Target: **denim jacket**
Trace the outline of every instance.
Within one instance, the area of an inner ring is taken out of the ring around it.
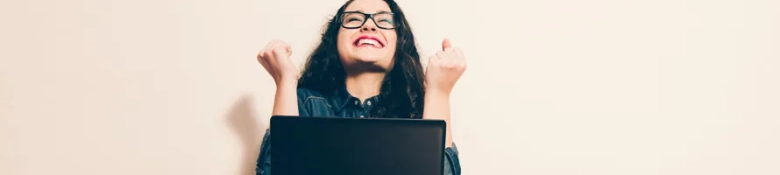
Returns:
[[[321,94],[316,91],[300,87],[297,91],[299,116],[320,116],[333,117],[356,118],[362,118],[366,116],[372,105],[376,103],[378,97],[372,97],[365,100],[362,104],[359,99],[350,95],[345,88],[341,88],[327,96]],[[270,129],[267,129],[263,140],[256,167],[256,175],[271,175],[271,144]],[[453,142],[452,147],[445,148],[444,161],[444,175],[460,175],[461,171],[457,148]]]

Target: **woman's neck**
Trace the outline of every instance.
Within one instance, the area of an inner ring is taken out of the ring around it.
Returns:
[[[380,93],[381,85],[385,76],[385,72],[365,72],[355,75],[348,75],[346,79],[346,87],[349,94],[360,99],[362,103],[366,99],[377,95]]]

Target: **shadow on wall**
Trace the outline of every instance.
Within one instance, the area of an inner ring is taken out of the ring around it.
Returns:
[[[240,171],[240,175],[254,175],[255,171],[256,161],[259,153],[261,141],[265,133],[265,126],[256,114],[257,114],[254,110],[254,104],[250,95],[244,95],[234,103],[226,117],[226,121],[230,128],[232,128],[240,139],[242,144],[243,150],[241,158]]]

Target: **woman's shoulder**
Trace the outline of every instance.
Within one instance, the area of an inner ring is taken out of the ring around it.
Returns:
[[[325,98],[325,96],[320,92],[319,91],[308,88],[303,87],[299,87],[298,89],[297,87],[297,96],[302,99],[310,98],[315,97],[321,98]]]
[[[306,116],[328,116],[333,115],[331,111],[331,107],[332,107],[331,103],[332,99],[328,98],[329,96],[322,93],[316,90],[308,88],[297,88],[298,99],[298,103],[299,115]]]

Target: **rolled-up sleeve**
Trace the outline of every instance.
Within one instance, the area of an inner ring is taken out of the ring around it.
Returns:
[[[270,128],[266,130],[265,135],[263,138],[262,145],[261,147],[259,156],[257,161],[256,162],[256,175],[270,175],[271,173],[271,147],[270,143],[271,139],[270,134]]]
[[[271,175],[271,133],[269,127],[266,131],[262,141],[259,156],[256,162],[256,175]],[[311,93],[303,89],[298,88],[296,94],[297,92],[297,100],[299,116],[309,116],[312,115],[305,104],[305,100]]]
[[[453,141],[452,147],[449,147],[445,149],[444,160],[444,174],[447,175],[461,175],[461,168],[459,160],[457,147]]]

